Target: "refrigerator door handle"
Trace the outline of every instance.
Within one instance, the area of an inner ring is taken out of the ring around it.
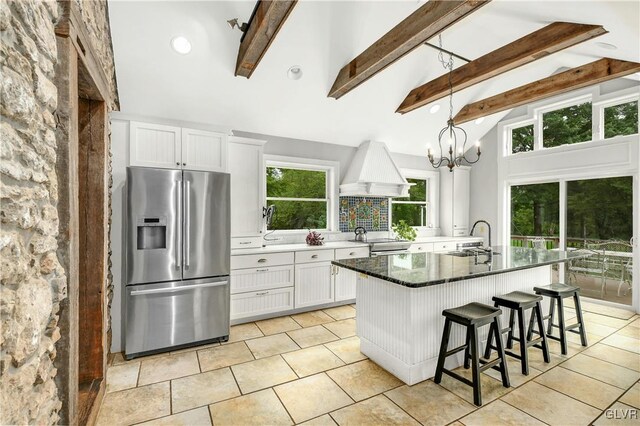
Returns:
[[[185,213],[184,211],[185,219],[185,224],[184,239],[185,243],[184,252],[185,259],[184,264],[187,269],[190,265],[190,211],[191,207],[190,194],[190,180],[185,180],[186,187],[185,188],[185,194],[184,198],[185,202]]]
[[[150,294],[167,293],[190,290],[201,288],[212,287],[227,285],[229,281],[216,281],[218,282],[189,285],[177,287],[163,288],[143,290],[135,290],[130,292],[131,296],[145,295]]]
[[[176,245],[175,250],[176,268],[181,268],[182,252],[182,228],[181,230],[182,222],[182,180],[177,180],[177,185],[176,216]]]

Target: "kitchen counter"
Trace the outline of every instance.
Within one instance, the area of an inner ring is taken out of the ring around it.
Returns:
[[[412,253],[366,258],[335,260],[332,264],[403,286],[416,288],[504,273],[563,262],[585,256],[585,254],[574,251],[570,252],[529,249],[531,248],[498,246],[493,248],[493,255],[482,254],[475,256],[462,257],[443,253]]]
[[[312,250],[325,250],[346,248],[367,247],[367,243],[354,242],[348,241],[336,241],[334,242],[327,242],[323,245],[319,246],[310,246],[305,243],[291,244],[275,244],[257,248],[241,249],[235,249],[231,251],[231,256],[238,255],[260,254]]]

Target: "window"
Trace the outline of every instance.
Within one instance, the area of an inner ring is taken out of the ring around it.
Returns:
[[[638,100],[611,106],[604,108],[604,139],[613,137],[634,134],[638,134]]]
[[[543,113],[542,120],[542,134],[543,146],[546,148],[588,141],[592,141],[592,106],[591,102],[586,102],[580,104],[569,106],[559,109]]]
[[[415,184],[409,188],[409,197],[395,198],[391,201],[392,211],[392,222],[395,224],[402,220],[412,226],[427,226],[428,220],[427,214],[428,200],[427,190],[428,186],[426,179],[407,178],[407,182]]]
[[[549,183],[511,186],[511,246],[530,246],[533,240],[542,237],[557,244],[559,232],[559,183]]]
[[[524,126],[520,127],[511,129],[511,149],[513,154],[521,152],[532,151],[534,148],[534,124]]]
[[[328,170],[320,170],[301,167],[292,167],[276,166],[268,163],[266,170],[266,195],[267,205],[275,205],[275,213],[271,224],[267,230],[295,230],[316,229],[325,230],[329,229],[328,216],[330,209],[330,198],[328,188]]]

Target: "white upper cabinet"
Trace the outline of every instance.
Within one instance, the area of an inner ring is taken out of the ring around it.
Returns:
[[[170,126],[159,124],[130,121],[129,151],[130,155],[130,165],[135,166],[180,169],[210,171],[225,172],[227,160],[227,135],[222,133]]]
[[[215,171],[222,172],[226,171],[227,148],[226,135],[221,133],[191,129],[182,128],[182,168],[190,170]]]
[[[182,129],[178,127],[130,121],[130,165],[135,166],[166,168],[180,168],[181,164],[181,145]]]
[[[231,237],[259,237],[262,232],[262,208],[264,204],[262,192],[264,184],[263,149],[264,141],[236,137],[232,136],[229,140],[228,151],[228,169],[231,176]],[[250,239],[239,242],[246,245],[237,247],[246,247],[259,246],[261,242],[260,238],[256,240]]]
[[[470,189],[470,168],[454,168],[453,173],[448,170],[442,170],[440,177],[440,201],[441,209],[440,222],[442,234],[446,236],[467,236],[469,233],[469,211]]]

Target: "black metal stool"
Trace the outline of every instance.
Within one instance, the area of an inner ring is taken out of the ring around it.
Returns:
[[[501,309],[474,302],[455,308],[444,310],[445,323],[434,380],[435,383],[439,384],[444,373],[472,387],[474,398],[474,404],[478,406],[482,405],[480,373],[490,367],[500,371],[504,388],[510,386],[505,354],[499,332],[501,328],[500,321]],[[495,336],[498,358],[494,360],[481,359],[478,350],[478,327],[490,324],[490,330],[487,344],[491,344],[491,336]],[[464,367],[469,369],[469,360],[471,360],[472,376],[471,381],[445,368],[444,364],[446,358],[465,349]],[[447,351],[452,321],[466,327],[466,344]]]
[[[561,354],[567,355],[567,349],[566,330],[580,335],[582,346],[587,346],[587,340],[581,308],[579,294],[580,288],[559,283],[553,283],[546,286],[534,287],[534,292],[539,295],[550,297],[550,307],[549,314],[543,318],[549,320],[547,327],[547,337],[560,342],[561,346]],[[565,325],[563,298],[573,297],[578,323],[567,326]],[[554,324],[555,303],[558,305],[558,325]],[[556,337],[552,335],[553,327],[559,328],[560,337]],[[579,327],[579,331],[573,330]]]
[[[510,309],[509,323],[508,328],[502,330],[501,333],[508,331],[508,335],[506,349],[512,349],[514,340],[519,342],[520,346],[520,355],[508,350],[504,352],[508,355],[521,360],[521,370],[523,375],[529,375],[528,352],[528,348],[534,346],[542,350],[544,361],[550,363],[548,346],[546,336],[544,332],[544,326],[541,306],[542,296],[519,291],[515,291],[504,295],[492,297],[495,307],[502,307]],[[529,324],[529,328],[527,332],[525,326],[525,311],[532,308]],[[489,358],[491,354],[491,350],[496,349],[487,343],[485,351],[485,358]],[[540,337],[532,339],[534,331],[533,327],[535,322],[537,322]],[[518,337],[514,337],[514,331],[515,319],[516,313],[518,322]],[[488,342],[492,339],[490,334]]]

